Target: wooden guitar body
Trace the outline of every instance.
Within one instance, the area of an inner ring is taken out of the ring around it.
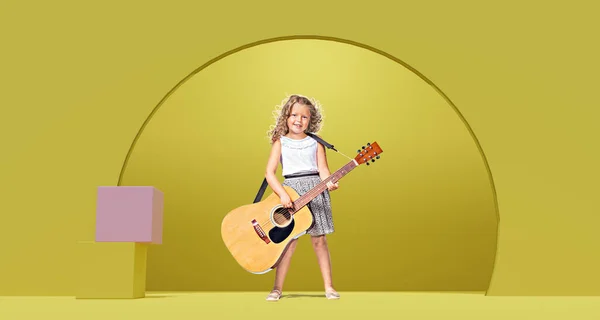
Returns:
[[[313,225],[313,216],[306,205],[292,215],[280,204],[280,199],[276,193],[272,193],[262,201],[239,207],[229,212],[222,221],[221,230],[222,238],[226,246],[236,261],[248,272],[259,274],[266,273],[275,267],[289,245],[290,241],[303,235]],[[300,197],[297,192],[288,186],[283,186],[293,202]]]

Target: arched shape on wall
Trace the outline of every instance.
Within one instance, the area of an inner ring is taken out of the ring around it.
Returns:
[[[418,71],[403,61],[383,51],[367,45],[350,40],[332,37],[309,35],[298,35],[265,39],[247,44],[228,51],[212,59],[196,69],[174,86],[161,100],[153,109],[144,122],[134,138],[126,156],[120,172],[117,185],[122,185],[123,181],[123,177],[128,165],[131,156],[138,140],[153,117],[167,99],[180,87],[187,81],[206,68],[215,63],[229,56],[246,49],[265,44],[282,41],[291,40],[320,40],[337,42],[354,46],[371,51],[389,59],[401,65],[416,75],[423,81],[433,88],[453,109],[468,131],[479,152],[485,167],[490,185],[493,195],[494,209],[496,214],[496,218],[499,224],[499,213],[497,201],[496,191],[492,174],[487,159],[478,139],[468,122],[448,96],[429,79]],[[497,258],[497,248],[494,254]]]

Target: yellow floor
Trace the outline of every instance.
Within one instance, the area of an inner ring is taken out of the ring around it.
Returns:
[[[72,297],[0,297],[0,320],[23,319],[98,319],[107,320],[130,319],[269,319],[359,319],[368,320],[368,316],[380,319],[506,319],[510,320],[523,319],[567,319],[571,320],[600,319],[600,297],[488,297],[478,293],[383,293],[341,292],[342,298],[336,301],[325,300],[321,293],[289,292],[278,302],[268,302],[264,300],[267,293],[155,293],[148,293],[146,298],[133,300],[77,300]]]

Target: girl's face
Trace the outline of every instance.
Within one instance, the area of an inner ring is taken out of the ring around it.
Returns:
[[[307,106],[296,103],[291,107],[290,115],[287,121],[288,128],[290,132],[296,134],[300,134],[304,132],[308,127],[310,120],[310,110]]]

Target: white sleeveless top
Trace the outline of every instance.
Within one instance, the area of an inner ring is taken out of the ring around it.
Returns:
[[[310,136],[300,140],[293,139],[283,136],[280,137],[281,147],[281,156],[280,160],[282,165],[282,175],[286,175],[302,173],[314,173],[318,172],[317,157],[317,146],[318,142]]]

